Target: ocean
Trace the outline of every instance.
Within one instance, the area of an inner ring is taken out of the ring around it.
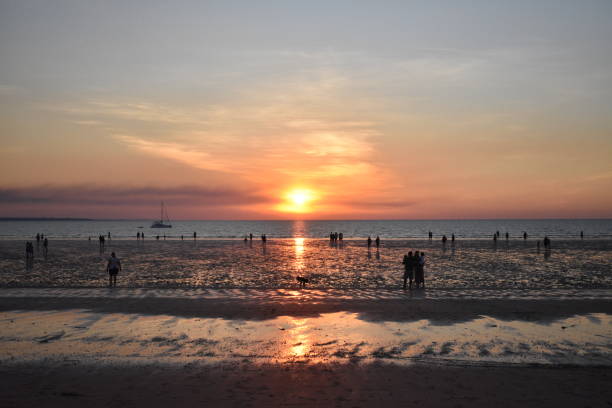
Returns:
[[[196,232],[199,238],[221,238],[225,239],[240,238],[252,232],[256,237],[264,233],[270,238],[327,238],[330,232],[343,232],[345,239],[356,239],[379,235],[383,239],[421,239],[427,237],[430,230],[438,240],[443,234],[449,236],[454,233],[457,238],[470,239],[490,239],[495,232],[499,230],[502,235],[508,232],[513,240],[521,236],[526,231],[530,237],[540,239],[545,235],[559,239],[571,239],[579,237],[580,230],[584,232],[586,238],[608,239],[612,238],[612,219],[560,219],[508,220],[336,220],[314,221],[172,221],[172,229],[152,229],[150,220],[39,221],[0,221],[0,239],[31,239],[38,233],[42,233],[50,238],[59,239],[80,239],[95,238],[100,234],[108,235],[109,231],[114,239],[130,239],[135,237],[138,232],[144,233],[146,238],[165,234],[167,239],[180,239],[181,235],[187,237]]]

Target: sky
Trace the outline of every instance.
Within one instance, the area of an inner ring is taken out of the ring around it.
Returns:
[[[163,199],[173,219],[451,219],[474,218],[608,218],[612,216],[612,11],[611,1],[260,1],[0,1],[0,217],[156,218]]]

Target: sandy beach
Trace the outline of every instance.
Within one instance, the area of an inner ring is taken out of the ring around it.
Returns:
[[[275,239],[266,245],[235,240],[163,241],[112,240],[102,250],[96,241],[52,240],[47,257],[36,247],[33,260],[23,263],[23,241],[0,240],[0,272],[4,280],[0,292],[0,396],[5,406],[195,406],[340,406],[352,407],[389,406],[475,407],[506,406],[609,406],[612,402],[609,386],[612,364],[612,294],[609,256],[612,251],[609,240],[558,240],[551,251],[537,251],[532,242],[465,240],[446,246],[426,240],[390,240],[371,250],[357,239],[331,245],[326,239]],[[401,257],[411,248],[427,252],[426,289],[401,290]],[[108,288],[104,267],[110,252],[115,250],[123,260],[117,288]],[[299,289],[294,277],[301,274],[311,279],[306,289]]]
[[[0,289],[0,353],[3,405],[8,406],[110,406],[153,406],[206,404],[210,406],[380,406],[493,406],[607,406],[612,400],[609,385],[612,363],[612,304],[609,292],[590,299],[533,296],[529,299],[430,298],[388,293],[376,298],[372,292],[300,290],[214,291],[66,289]]]

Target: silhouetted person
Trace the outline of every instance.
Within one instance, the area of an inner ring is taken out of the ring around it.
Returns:
[[[156,240],[159,240],[160,236],[158,235],[156,235]]]
[[[498,231],[496,231],[497,238],[498,237],[500,236],[500,232]]]
[[[144,240],[144,236],[145,237],[143,232],[141,232],[141,240]]]
[[[115,252],[112,252],[110,257],[108,261],[106,269],[109,274],[109,287],[116,286],[116,281],[118,273],[122,270],[120,260],[116,257]]]
[[[108,232],[108,236],[109,242],[111,239],[111,234],[112,233]]]
[[[184,236],[182,234],[181,236],[181,240],[184,240]]]
[[[429,240],[432,240],[433,236],[432,232],[430,230],[428,233]]]
[[[580,231],[580,238],[583,239],[584,238],[584,234],[583,231]]]
[[[551,245],[551,241],[546,235],[543,240],[543,244],[545,249],[550,249]]]
[[[411,250],[407,255],[405,255],[402,262],[404,266],[403,285],[403,289],[406,289],[408,279],[409,281],[409,288],[412,289],[412,285],[414,277],[415,261],[415,256],[414,258]]]
[[[380,247],[380,240],[379,236],[377,236],[375,241],[377,249],[378,248]]]
[[[163,235],[163,240],[166,240],[166,234]]]
[[[343,239],[343,233],[339,233],[339,240],[342,241]]]
[[[48,240],[45,236],[43,243],[43,254],[46,259],[48,252]]]
[[[446,234],[445,236],[444,234],[441,240],[443,244],[446,244],[447,240]]]
[[[249,240],[252,241],[253,239],[253,235],[251,232],[249,235]]]
[[[36,237],[37,244],[40,244],[40,238],[41,240],[40,235],[39,233],[38,233],[37,232]]]
[[[33,259],[34,255],[34,250],[33,243],[28,241],[27,243],[26,241],[26,260]]]
[[[193,239],[196,240],[197,239],[197,235],[195,231],[193,234]]]
[[[455,242],[455,235],[453,232],[451,236],[451,241],[454,242]]]
[[[505,234],[505,239],[508,240],[509,240],[509,234],[507,231]]]
[[[526,239],[527,241],[528,235],[525,231],[523,234],[523,238],[525,241]]]
[[[367,247],[370,248],[372,244],[372,240],[370,236],[368,236],[367,243]]]
[[[415,278],[416,288],[420,288],[419,287],[421,284],[423,288],[425,287],[424,282],[424,274],[425,260],[425,256],[424,252],[420,252],[420,255],[417,256],[416,261],[416,269]]]

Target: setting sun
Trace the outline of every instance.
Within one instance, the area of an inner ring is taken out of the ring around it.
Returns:
[[[281,211],[285,212],[304,213],[312,211],[310,204],[315,200],[316,196],[314,192],[308,189],[300,188],[294,188],[285,193],[283,197],[285,201],[279,205],[278,208]]]

